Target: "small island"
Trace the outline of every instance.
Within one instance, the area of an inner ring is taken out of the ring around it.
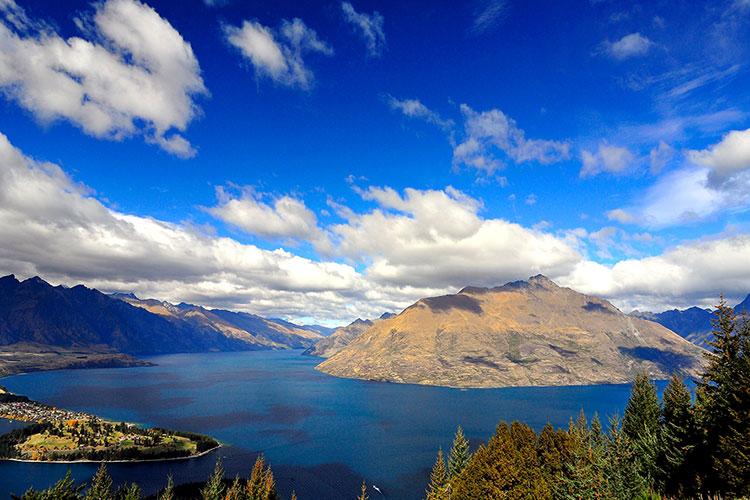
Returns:
[[[200,456],[217,448],[221,445],[209,436],[160,428],[143,428],[131,423],[107,421],[94,415],[62,409],[34,401],[24,396],[12,394],[0,386],[0,418],[32,422],[29,426],[15,430],[0,436],[0,460],[36,461],[41,462],[66,462],[91,461],[102,462],[163,460],[189,458]]]

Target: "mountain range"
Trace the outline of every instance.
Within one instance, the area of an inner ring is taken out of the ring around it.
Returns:
[[[126,354],[132,356],[184,352],[227,351],[270,349],[308,348],[323,336],[318,331],[280,320],[270,320],[252,314],[213,309],[182,303],[176,305],[151,299],[142,300],[132,294],[108,294],[80,285],[72,287],[53,286],[38,277],[21,281],[11,275],[0,278],[0,347],[16,361],[33,353],[58,354],[50,363],[55,368],[82,364],[82,359],[102,365],[113,364],[117,366],[135,364],[136,360],[120,356]],[[20,363],[15,370],[38,366]]]
[[[674,309],[665,311],[658,313],[634,311],[630,315],[637,317],[657,322],[677,333],[688,340],[702,347],[709,348],[708,342],[711,338],[712,326],[711,322],[714,316],[714,310],[710,309],[695,307],[691,307],[683,310]],[[745,299],[734,307],[735,314],[750,313],[750,293]]]
[[[626,315],[607,301],[563,288],[541,275],[493,288],[467,287],[456,294],[422,299],[392,318],[378,321],[317,367],[321,371],[336,376],[373,380],[459,387],[487,387],[541,385],[568,385],[628,382],[641,370],[648,370],[654,378],[665,378],[675,371],[695,377],[701,369],[704,350],[657,323]]]

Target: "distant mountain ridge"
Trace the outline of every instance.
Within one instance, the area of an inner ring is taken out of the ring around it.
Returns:
[[[313,346],[304,351],[302,354],[327,358],[335,354],[345,347],[361,334],[373,325],[377,321],[388,319],[396,315],[392,313],[383,313],[379,318],[372,320],[359,318],[348,325],[338,328],[328,337],[320,340]]]
[[[629,382],[638,371],[647,370],[656,378],[667,378],[674,370],[689,376],[697,375],[703,363],[702,349],[657,323],[626,315],[607,301],[558,286],[540,274],[525,281],[518,281],[494,288],[466,287],[457,294],[421,299],[395,317],[377,322],[317,367],[320,371],[341,377],[457,387],[490,387],[536,385],[568,385]]]
[[[632,316],[657,322],[677,333],[684,338],[704,348],[708,348],[712,330],[713,309],[706,309],[693,306],[682,310],[675,309],[664,311],[659,313],[635,311],[631,312]],[[750,293],[745,299],[734,307],[735,314],[750,313]]]
[[[319,333],[287,323],[282,324],[250,314],[208,309],[184,303],[176,305],[151,299],[142,300],[132,294],[107,295],[97,290],[78,285],[73,287],[53,286],[38,277],[20,281],[11,275],[0,278],[0,344],[5,346],[22,343],[53,346],[98,349],[107,348],[113,351],[135,355],[159,354],[182,352],[227,351],[265,349],[307,348],[321,337]]]

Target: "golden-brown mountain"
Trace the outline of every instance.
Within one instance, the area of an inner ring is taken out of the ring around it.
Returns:
[[[335,376],[406,383],[460,387],[480,387],[569,385],[628,382],[639,370],[648,370],[654,378],[666,378],[674,371],[693,376],[701,370],[703,350],[657,323],[625,315],[608,301],[561,287],[541,275],[492,289],[469,287],[456,294],[419,300],[396,317],[378,322],[362,333],[344,348],[318,366],[319,370]]]

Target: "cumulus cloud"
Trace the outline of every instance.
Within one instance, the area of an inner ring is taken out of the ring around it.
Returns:
[[[446,130],[450,129],[453,125],[453,121],[449,119],[444,119],[436,112],[430,109],[417,99],[398,99],[387,94],[386,98],[391,109],[396,110],[408,117],[413,118],[420,119]]]
[[[274,30],[256,21],[247,20],[239,27],[228,25],[224,26],[224,33],[227,41],[239,51],[255,68],[256,75],[269,78],[278,83],[291,87],[309,89],[315,79],[312,71],[306,66],[303,56],[307,53],[317,53],[329,56],[333,55],[333,49],[318,37],[314,30],[306,26],[301,19],[295,17],[292,21],[283,20],[279,28]]]
[[[687,154],[694,163],[710,168],[709,182],[714,186],[718,186],[726,182],[737,174],[750,169],[750,129],[731,131],[724,136],[721,141],[703,150],[691,151]]]
[[[562,141],[535,139],[528,139],[523,130],[519,128],[515,121],[498,109],[481,112],[476,111],[465,104],[461,104],[461,111],[464,117],[464,138],[453,148],[453,161],[456,166],[465,165],[490,175],[503,166],[503,161],[495,155],[501,151],[505,157],[517,163],[534,162],[545,164],[557,162],[569,158],[570,144]]]
[[[661,255],[636,259],[626,259],[609,266],[590,261],[581,261],[570,275],[560,279],[564,284],[582,292],[608,297],[627,310],[635,308],[657,310],[669,307],[684,307],[697,304],[706,306],[715,304],[720,294],[724,293],[734,301],[744,297],[750,289],[750,268],[747,264],[747,257],[750,253],[750,235],[736,235],[709,240],[688,242],[667,250]]]
[[[620,306],[686,305],[692,301],[713,301],[721,291],[732,297],[750,289],[750,272],[746,257],[750,252],[750,235],[737,235],[683,244],[654,257],[623,260],[607,266],[590,260],[580,242],[585,238],[603,251],[626,251],[628,241],[648,242],[650,236],[642,233],[627,240],[622,231],[604,230],[588,234],[580,229],[553,234],[544,231],[546,224],[531,229],[502,219],[482,217],[483,202],[456,189],[428,190],[371,187],[354,189],[370,208],[357,211],[343,206],[333,206],[342,220],[321,229],[327,241],[320,244],[322,257],[312,259],[281,248],[269,250],[198,230],[190,226],[116,211],[99,201],[88,187],[74,181],[60,167],[27,157],[0,134],[0,267],[0,271],[26,277],[38,274],[57,283],[73,284],[79,281],[104,290],[134,291],[143,296],[249,311],[272,316],[346,321],[358,316],[371,317],[385,310],[399,310],[421,297],[451,292],[469,284],[492,286],[541,272],[579,290],[612,298]],[[304,235],[314,222],[301,200],[246,193],[220,200],[218,207],[236,206],[271,220],[266,226],[249,222],[252,231],[269,235]]]
[[[606,53],[615,59],[622,60],[645,55],[654,44],[651,40],[639,33],[635,32],[624,36],[616,41],[604,41],[603,48]]]
[[[481,202],[453,188],[442,190],[426,190],[406,189],[402,194],[390,188],[371,187],[360,192],[363,199],[374,202],[376,206],[373,210],[361,213],[348,211],[346,223],[332,225],[329,229],[335,250],[343,255],[368,263],[367,276],[375,282],[401,286],[408,285],[424,287],[461,287],[467,284],[493,285],[539,273],[554,275],[566,274],[580,258],[577,251],[560,238],[500,219],[484,219],[478,215],[482,207]]]
[[[39,274],[54,281],[70,284],[80,281],[107,290],[134,290],[141,295],[176,301],[182,300],[273,315],[346,320],[364,312],[371,314],[405,301],[400,290],[372,290],[365,279],[350,265],[304,258],[282,249],[266,250],[228,238],[203,234],[187,226],[119,212],[107,207],[92,196],[89,189],[75,182],[56,165],[33,160],[12,146],[4,135],[0,134],[0,242],[0,271],[27,276]]]
[[[8,98],[13,100],[43,122],[65,119],[75,124],[94,137],[117,140],[138,134],[167,151],[181,157],[192,157],[196,151],[182,134],[198,112],[194,98],[207,92],[201,77],[199,65],[190,46],[173,27],[152,8],[136,0],[109,0],[96,4],[94,15],[79,20],[78,24],[89,38],[73,37],[65,39],[43,22],[31,20],[13,0],[5,0],[0,6],[0,88]]]
[[[345,20],[352,25],[365,42],[368,54],[373,57],[377,57],[381,56],[386,46],[386,39],[383,27],[384,23],[384,17],[376,11],[371,14],[367,14],[356,11],[350,2],[342,2],[341,6]]]
[[[597,151],[582,150],[581,155],[582,167],[579,174],[582,178],[595,176],[601,173],[609,173],[615,175],[624,175],[633,171],[637,165],[636,158],[627,148],[608,144],[603,142],[599,144]]]
[[[267,238],[280,239],[315,240],[320,234],[315,213],[308,208],[303,201],[287,195],[276,197],[269,203],[264,202],[262,194],[250,188],[243,188],[239,196],[235,197],[223,187],[217,187],[218,205],[207,209],[210,214],[219,219],[248,233]]]

